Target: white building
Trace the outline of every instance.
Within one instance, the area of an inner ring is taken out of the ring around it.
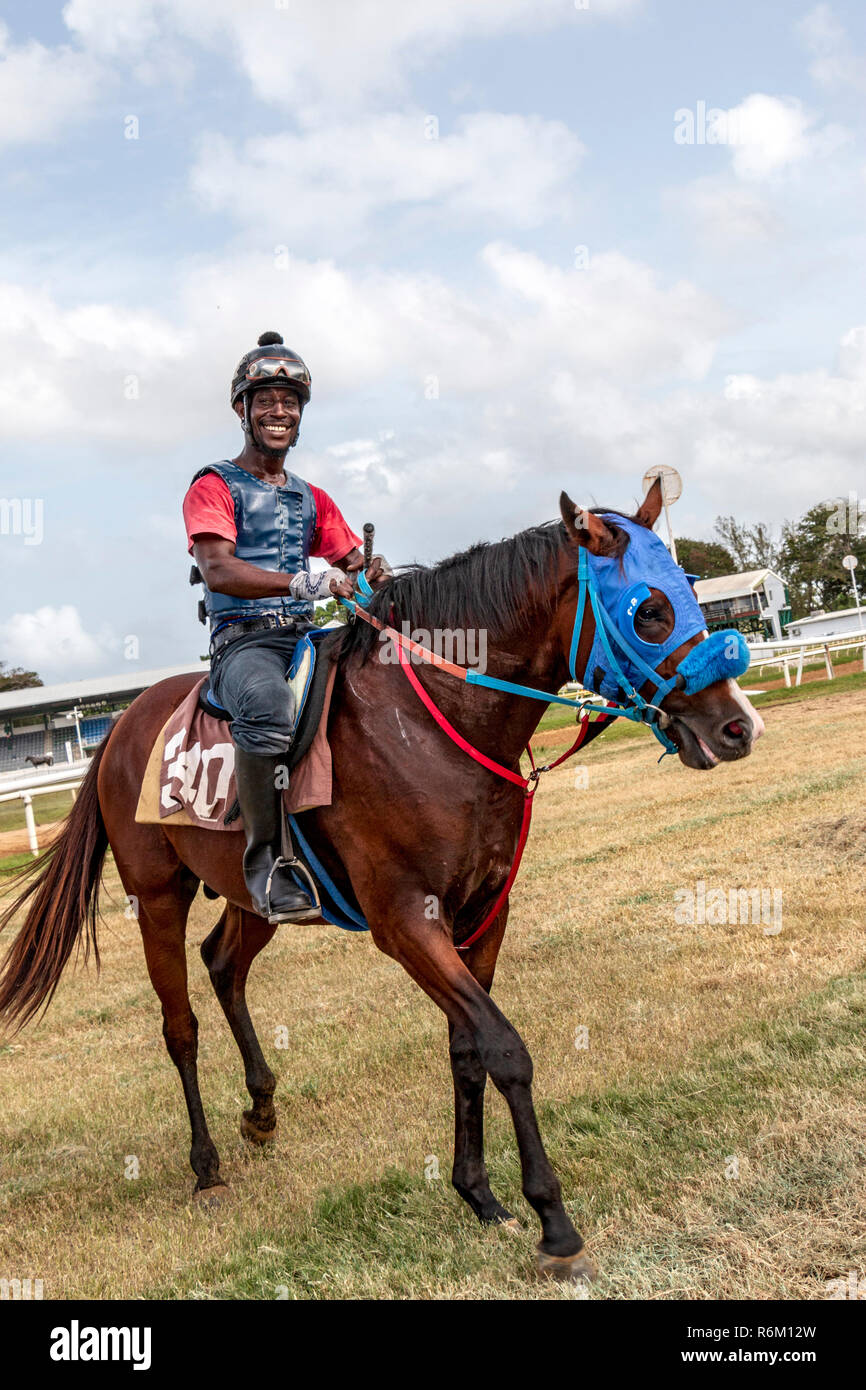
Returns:
[[[0,692],[0,776],[26,769],[33,757],[41,759],[51,757],[58,765],[82,759],[94,750],[111,726],[111,710],[128,706],[141,693],[160,680],[171,676],[208,673],[208,664],[199,662],[159,669],[126,671],[119,675],[78,680],[55,685],[22,688]]]
[[[790,638],[821,639],[858,633],[866,631],[866,607],[852,607],[827,613],[819,612],[786,624],[786,635]]]
[[[768,568],[743,573],[696,581],[695,590],[699,605],[703,611],[710,631],[721,628],[736,627],[745,634],[753,633],[762,638],[771,639],[784,637],[783,627],[790,621],[791,616],[786,586],[780,577]]]

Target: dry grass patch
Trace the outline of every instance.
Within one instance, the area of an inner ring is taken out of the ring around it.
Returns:
[[[863,943],[866,692],[858,691],[775,707],[753,758],[702,776],[666,759],[658,769],[649,736],[603,738],[584,755],[590,787],[578,790],[570,767],[546,777],[496,979],[496,997],[533,1051],[541,1123],[570,1205],[604,1270],[593,1297],[821,1297],[824,1280],[863,1266]],[[271,1153],[248,1152],[237,1131],[246,1098],[238,1055],[196,950],[218,915],[218,905],[197,899],[191,917],[189,957],[193,1006],[199,1018],[203,1099],[235,1201],[210,1218],[190,1206],[189,1133],[178,1082],[161,1039],[158,1004],[147,981],[136,923],[125,919],[114,869],[108,877],[116,901],[102,930],[103,975],[68,974],[45,1020],[0,1050],[0,1275],[44,1278],[46,1297],[273,1297],[282,1287],[289,1297],[560,1298],[575,1295],[536,1284],[531,1273],[536,1224],[521,1198],[513,1132],[500,1096],[488,1100],[489,1159],[495,1189],[525,1220],[523,1235],[481,1231],[448,1186],[453,1121],[445,1023],[436,1009],[368,939],[313,926],[281,931],[253,968],[250,1005],[278,1085],[280,1129]],[[782,931],[766,936],[761,922],[679,925],[674,892],[702,882],[727,888],[761,886],[782,891]],[[431,1157],[438,1161],[441,1180],[424,1180]],[[276,1047],[280,1025],[289,1029],[290,1048]],[[580,1026],[588,1028],[588,1049],[574,1047]],[[138,1159],[138,1179],[125,1177],[131,1155]],[[730,1158],[738,1159],[739,1177],[724,1176]]]

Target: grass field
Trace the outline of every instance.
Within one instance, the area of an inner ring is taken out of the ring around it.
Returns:
[[[543,783],[494,991],[533,1053],[539,1120],[568,1205],[601,1269],[589,1298],[824,1298],[827,1280],[866,1270],[866,991],[863,908],[866,885],[866,677],[762,700],[767,731],[751,759],[704,774],[688,772],[641,731],[617,728]],[[265,1050],[278,1079],[280,1130],[270,1151],[247,1151],[237,1129],[246,1098],[238,1055],[197,954],[219,908],[199,897],[193,908],[189,945],[192,1000],[200,1022],[200,1068],[206,1109],[235,1197],[213,1215],[192,1206],[185,1106],[162,1040],[158,1005],[147,981],[136,924],[110,905],[102,931],[103,972],[68,974],[43,1022],[0,1048],[0,1276],[43,1278],[46,1297],[568,1299],[584,1293],[537,1283],[532,1269],[538,1225],[522,1198],[513,1132],[501,1097],[488,1095],[488,1158],[495,1192],[524,1222],[521,1234],[480,1229],[449,1186],[452,1104],[444,1019],[367,937],[316,927],[282,929],[254,968],[248,994]],[[782,930],[768,935],[761,922],[678,923],[676,892],[699,884],[781,891]],[[539,744],[566,722],[549,716]],[[118,905],[123,899],[112,868],[107,881]]]
[[[46,825],[64,817],[68,813],[73,801],[72,794],[68,791],[41,794],[34,797],[32,803],[36,825]],[[0,803],[0,834],[24,825],[23,803],[17,800]]]

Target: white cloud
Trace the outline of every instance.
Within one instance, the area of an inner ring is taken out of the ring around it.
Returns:
[[[778,523],[801,512],[828,495],[846,495],[850,487],[862,491],[862,461],[866,447],[866,327],[857,326],[843,336],[834,366],[764,377],[754,374],[729,375],[721,389],[686,384],[657,397],[644,392],[623,376],[613,374],[603,379],[565,368],[555,375],[547,401],[532,394],[533,410],[512,442],[519,460],[543,458],[543,471],[561,479],[570,475],[602,482],[602,495],[590,499],[616,504],[623,487],[615,479],[625,477],[634,493],[644,469],[660,462],[676,465],[685,480],[687,506],[710,513],[733,512],[745,520],[761,518]]]
[[[839,126],[818,126],[818,116],[806,109],[798,99],[754,93],[726,113],[728,140],[732,148],[732,166],[736,175],[747,180],[764,180],[783,173],[808,159],[832,153],[847,138]]]
[[[142,308],[85,304],[62,309],[46,290],[0,287],[0,418],[7,438],[119,439],[126,446],[176,441],[188,430],[201,434],[203,422],[227,420],[227,387],[236,360],[266,326],[280,329],[311,366],[315,403],[354,393],[390,392],[407,401],[435,376],[444,408],[477,395],[490,403],[516,393],[547,394],[553,373],[566,368],[590,380],[619,375],[635,385],[670,378],[698,379],[706,372],[727,317],[715,300],[684,281],[667,287],[646,267],[615,253],[597,255],[587,270],[564,270],[500,242],[489,245],[481,255],[481,270],[472,289],[457,288],[432,275],[376,271],[353,274],[327,261],[290,260],[285,270],[276,269],[271,255],[229,257],[196,267],[185,275],[170,321]]]
[[[0,302],[0,418],[10,439],[88,443],[96,451],[151,452],[157,468],[163,448],[186,440],[196,456],[204,433],[235,430],[227,405],[228,382],[237,357],[266,326],[279,328],[311,364],[317,429],[331,409],[357,409],[357,426],[311,454],[307,430],[296,460],[354,515],[375,499],[375,510],[402,539],[401,553],[435,553],[496,529],[553,514],[557,487],[609,478],[599,502],[629,501],[646,466],[671,461],[714,510],[778,517],[808,506],[820,495],[858,485],[866,439],[866,328],[853,326],[841,340],[836,365],[773,377],[733,375],[719,391],[705,386],[718,339],[732,326],[723,305],[688,282],[667,284],[648,267],[614,252],[596,253],[586,269],[565,269],[500,241],[486,246],[471,289],[452,286],[436,276],[372,270],[352,274],[330,262],[295,260],[281,273],[268,256],[228,256],[187,270],[169,319],[137,306],[58,305],[47,291],[8,287]],[[70,627],[71,657],[92,666],[107,639],[77,635]],[[16,619],[15,640],[46,641],[50,625]],[[140,397],[126,400],[123,385],[129,373],[140,375]],[[425,399],[425,384],[435,377],[439,399]]]
[[[175,162],[143,169],[146,190],[198,247],[187,262],[165,258],[165,237],[119,236],[116,218],[98,218],[50,282],[51,252],[31,243],[18,276],[12,251],[0,287],[0,429],[13,443],[19,476],[45,458],[46,492],[63,469],[70,512],[93,505],[106,543],[163,546],[139,587],[100,595],[92,620],[56,603],[70,572],[51,573],[72,545],[46,547],[31,605],[50,604],[0,625],[1,656],[17,643],[16,661],[43,668],[56,640],[69,642],[57,668],[91,669],[119,659],[112,632],[91,633],[113,602],[116,631],[146,627],[127,607],[173,617],[172,563],[184,582],[183,543],[172,499],[221,430],[229,448],[240,434],[227,404],[228,382],[237,358],[264,328],[279,328],[312,365],[313,401],[294,462],[332,492],[353,522],[370,514],[400,540],[394,559],[435,554],[554,513],[559,486],[598,488],[598,501],[627,505],[650,463],[673,462],[685,476],[688,507],[778,518],[858,482],[866,436],[866,328],[842,335],[837,358],[803,372],[732,375],[722,389],[710,376],[718,344],[731,329],[749,329],[698,282],[674,281],[630,255],[594,247],[586,270],[566,264],[584,221],[602,227],[628,183],[594,180],[595,207],[585,205],[581,140],[562,121],[536,115],[517,83],[506,114],[487,110],[452,120],[454,105],[491,105],[501,85],[479,40],[548,31],[584,57],[581,27],[629,13],[630,2],[593,0],[585,13],[566,0],[325,0],[310,6],[267,0],[70,0],[66,45],[0,40],[0,117],[7,142],[56,137],[108,98],[115,113],[136,109],[134,81],[162,83],[196,73],[189,104],[165,102],[159,114],[179,160],[212,121],[189,176],[201,207],[217,215],[186,229],[177,199],[186,171]],[[696,263],[711,274],[720,249],[745,246],[731,295],[756,282],[748,251],[784,237],[809,293],[819,276],[828,289],[810,325],[816,342],[849,323],[838,289],[856,243],[839,206],[853,182],[843,160],[826,160],[846,134],[793,98],[753,93],[727,114],[740,137],[726,155],[727,170],[668,195],[714,255]],[[819,83],[849,92],[863,76],[833,11],[819,4],[800,25]],[[760,345],[801,326],[774,304],[782,264],[748,306]],[[593,168],[603,168],[622,123],[635,117],[627,104],[599,128]],[[152,459],[153,488],[141,478],[139,516],[130,522],[125,467]],[[75,172],[95,206],[107,206],[107,175],[84,162]],[[203,88],[221,82],[232,95],[222,124]],[[150,256],[154,297],[131,291],[125,268],[140,278]],[[653,202],[653,137],[638,147]],[[678,242],[664,229],[657,255],[676,258]],[[94,292],[76,291],[76,266],[85,265]],[[440,117],[439,140],[424,139],[427,114]],[[572,97],[560,73],[550,101]],[[23,547],[10,563],[36,571]],[[431,272],[393,269],[394,263],[430,264]],[[79,599],[88,579],[72,564]],[[358,268],[338,259],[351,246]],[[739,362],[753,339],[735,343]]]
[[[63,130],[67,124],[88,114],[100,95],[99,85],[103,76],[97,63],[88,55],[67,46],[48,48],[34,40],[18,45],[11,44],[7,27],[0,22],[0,145],[11,145],[24,142],[49,140]]]
[[[527,379],[533,368],[540,377],[547,365],[569,367],[590,378],[617,375],[633,383],[654,381],[663,376],[700,379],[710,366],[718,336],[728,324],[728,316],[717,301],[685,280],[666,287],[651,268],[614,252],[594,254],[587,269],[564,270],[550,265],[537,256],[497,242],[485,248],[483,259],[508,299],[496,359],[510,360],[514,380]]]
[[[63,309],[48,290],[0,282],[0,416],[5,437],[30,439],[57,437],[93,439],[135,437],[141,422],[140,404],[157,379],[164,379],[189,352],[188,335],[144,309],[129,309],[89,302]]]
[[[399,538],[396,559],[433,558],[450,548],[554,515],[559,488],[564,486],[586,502],[625,507],[640,496],[640,480],[647,467],[672,463],[683,475],[690,531],[709,530],[709,517],[732,512],[744,520],[762,519],[778,526],[826,497],[862,489],[862,460],[866,446],[866,327],[857,326],[843,336],[835,366],[794,373],[733,375],[718,389],[688,382],[657,397],[623,374],[596,375],[572,365],[548,372],[543,363],[519,396],[508,391],[471,401],[467,429],[437,431],[435,424],[408,436],[348,440],[310,458],[311,471],[353,515],[372,509],[384,535]]]
[[[823,498],[862,488],[862,461],[866,444],[866,328],[858,325],[842,337],[835,367],[764,377],[753,374],[729,375],[719,396],[701,399],[699,415],[695,410],[696,401],[668,402],[669,409],[691,435],[691,477],[719,509],[776,520],[795,515]]]
[[[7,27],[0,20],[0,146],[47,140],[92,114],[112,87],[129,78],[147,85],[188,81],[202,57],[216,52],[244,72],[255,98],[286,109],[299,124],[310,127],[332,121],[335,111],[348,112],[405,101],[411,73],[461,40],[590,23],[594,19],[628,15],[642,0],[594,0],[590,14],[574,10],[562,0],[388,0],[317,0],[316,5],[300,6],[289,0],[252,5],[230,0],[69,0],[61,12],[72,42],[49,47],[35,40],[12,45]]]
[[[838,356],[838,369],[839,375],[850,380],[863,382],[866,378],[866,326],[860,324],[847,332],[840,341]]]
[[[460,40],[564,26],[572,28],[599,18],[626,16],[640,0],[593,0],[588,14],[560,0],[410,0],[319,0],[305,7],[289,0],[253,5],[231,0],[123,0],[70,0],[63,11],[67,27],[93,52],[119,59],[133,54],[137,61],[157,48],[164,50],[179,41],[224,52],[243,70],[258,98],[291,110],[298,120],[320,122],[327,112],[401,98],[405,93],[408,74]]]
[[[808,50],[814,55],[810,68],[810,74],[817,83],[830,89],[851,87],[859,91],[866,91],[866,59],[853,51],[848,34],[828,4],[823,3],[818,5],[797,23],[796,32]]]
[[[481,519],[500,495],[512,492],[526,477],[525,461],[519,449],[481,437],[470,445],[456,436],[438,437],[435,428],[423,436],[420,431],[400,439],[387,431],[377,438],[347,440],[305,458],[306,471],[337,498],[348,516],[359,516],[373,508],[377,522],[386,533],[401,536],[401,559],[409,558],[412,546],[428,544],[429,528],[434,522],[468,527],[470,538],[483,533]],[[553,486],[549,487],[545,505],[550,509],[556,504]],[[455,497],[460,499],[459,514],[455,517]]]
[[[134,50],[139,52],[160,39],[162,23],[168,18],[165,5],[158,0],[126,0],[120,5],[112,4],[110,0],[69,0],[62,12],[64,23],[82,44],[103,56],[115,58]],[[204,10],[210,7],[179,4],[175,5],[180,15],[184,10]]]
[[[73,605],[51,606],[46,605],[31,612],[15,613],[0,623],[0,651],[8,664],[38,671],[44,678],[45,672],[58,673],[58,679],[79,671],[90,671],[103,665],[107,657],[118,655],[120,645],[107,628],[95,635],[86,631],[77,608]]]
[[[783,229],[783,223],[778,213],[755,187],[735,181],[729,176],[709,176],[694,181],[684,188],[673,191],[667,195],[669,202],[684,213],[692,222],[696,235],[718,253],[729,249],[738,254],[743,243],[761,243],[777,241]]]
[[[500,113],[477,113],[459,118],[454,131],[435,134],[422,111],[370,117],[312,130],[302,136],[287,132],[253,139],[238,148],[223,136],[206,137],[191,176],[193,190],[212,211],[225,211],[254,227],[259,238],[270,234],[278,244],[288,239],[293,250],[332,251],[365,236],[372,219],[422,207],[441,225],[452,225],[454,220],[477,220],[509,227],[533,227],[572,208],[572,180],[584,148],[562,122]]]

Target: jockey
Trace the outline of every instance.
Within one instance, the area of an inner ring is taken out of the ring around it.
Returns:
[[[334,596],[353,597],[351,576],[364,566],[359,541],[328,494],[285,468],[285,453],[297,443],[303,409],[310,399],[310,374],[300,356],[284,347],[281,335],[266,332],[238,364],[231,386],[231,404],[242,423],[245,441],[238,457],[205,466],[195,474],[183,504],[188,543],[205,585],[205,607],[211,624],[211,690],[232,717],[237,789],[247,840],[243,863],[246,884],[256,911],[272,924],[316,915],[311,900],[280,864],[282,835],[281,788],[286,785],[286,754],[291,742],[295,713],[286,676],[299,635],[311,629],[314,601]],[[323,557],[330,567],[322,573],[310,574],[309,557]],[[379,577],[378,556],[367,575],[372,583]]]

